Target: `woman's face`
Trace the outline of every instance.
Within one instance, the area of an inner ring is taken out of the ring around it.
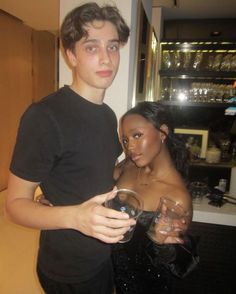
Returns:
[[[133,114],[126,116],[123,120],[120,131],[121,131],[121,135],[122,143],[126,153],[131,159],[138,167],[146,166],[152,164],[155,159],[159,156],[162,146],[162,141],[165,137],[165,135],[154,127],[152,123],[151,123],[143,117],[137,114]]]

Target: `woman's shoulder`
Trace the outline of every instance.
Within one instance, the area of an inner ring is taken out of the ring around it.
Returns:
[[[178,203],[188,210],[190,209],[191,211],[192,202],[191,197],[187,188],[183,180],[177,174],[176,176],[167,178],[166,180],[162,181],[158,181],[154,183],[153,182],[152,189],[158,191],[160,192],[158,193],[161,197],[166,197]]]
[[[137,169],[134,164],[129,158],[125,158],[125,159],[118,163],[115,167],[114,173],[113,176],[115,180],[118,180],[121,176],[122,175],[127,172],[134,171],[136,169]]]

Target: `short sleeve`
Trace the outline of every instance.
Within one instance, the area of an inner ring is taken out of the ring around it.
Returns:
[[[32,104],[22,116],[19,127],[15,146],[10,167],[10,171],[17,176],[26,180],[34,182],[41,182],[50,172],[60,157],[62,150],[62,138],[61,138],[59,125],[48,108],[42,104]]]

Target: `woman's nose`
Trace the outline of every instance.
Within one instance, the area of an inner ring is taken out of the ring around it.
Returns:
[[[129,142],[127,145],[127,150],[132,151],[133,150],[135,146],[134,142],[130,141]]]

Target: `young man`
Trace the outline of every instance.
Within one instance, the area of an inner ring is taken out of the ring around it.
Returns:
[[[115,243],[122,239],[123,235],[133,223],[126,214],[108,209],[102,205],[106,199],[115,195],[113,177],[113,170],[116,161],[121,152],[117,134],[117,123],[114,113],[103,101],[106,89],[110,86],[117,73],[119,62],[119,48],[127,42],[129,35],[129,29],[116,8],[111,6],[100,7],[95,3],[87,3],[71,11],[66,17],[61,28],[61,40],[73,72],[73,81],[71,86],[65,86],[37,103],[30,106],[22,117],[18,133],[17,140],[11,164],[6,207],[7,213],[12,220],[21,225],[41,229],[41,233],[37,268],[40,281],[46,293],[93,293],[100,294],[111,293],[113,285],[109,243]],[[34,192],[39,185],[43,193],[53,206],[45,206],[34,201]]]

